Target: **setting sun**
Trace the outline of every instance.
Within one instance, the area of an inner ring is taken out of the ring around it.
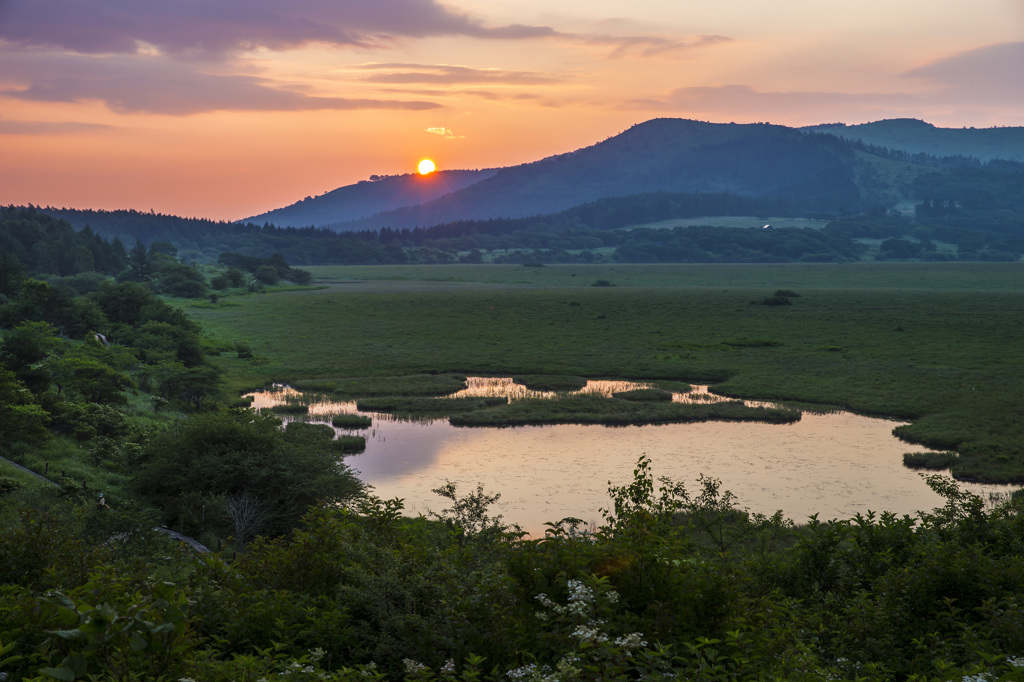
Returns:
[[[418,170],[421,175],[426,175],[431,173],[435,171],[435,166],[434,162],[428,159],[423,159],[425,160],[420,161],[418,166]]]

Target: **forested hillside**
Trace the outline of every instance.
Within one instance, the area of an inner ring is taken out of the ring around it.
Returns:
[[[854,125],[828,124],[807,127],[803,130],[832,134],[851,141],[859,140],[866,144],[901,151],[912,155],[921,154],[939,157],[972,157],[985,161],[996,159],[1024,161],[1024,127],[973,128],[940,128],[918,119],[892,119]]]

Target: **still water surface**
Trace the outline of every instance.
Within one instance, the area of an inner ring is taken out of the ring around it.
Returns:
[[[941,505],[943,500],[929,489],[919,473],[902,466],[902,453],[922,450],[895,439],[891,430],[901,422],[860,416],[846,412],[815,414],[805,412],[798,423],[781,425],[746,422],[716,422],[618,427],[567,425],[484,428],[453,427],[445,420],[407,421],[372,412],[372,428],[347,432],[366,436],[366,451],[345,460],[380,498],[404,498],[407,514],[444,510],[447,502],[430,491],[451,479],[464,494],[483,482],[485,491],[502,493],[493,510],[537,536],[543,533],[544,523],[572,516],[600,524],[600,509],[609,506],[608,485],[628,485],[638,458],[645,453],[651,460],[654,474],[685,483],[689,491],[696,493],[699,474],[717,478],[738,497],[740,506],[769,515],[778,509],[798,523],[817,513],[821,519],[846,518],[869,510],[911,514]],[[467,390],[455,395],[507,395],[513,400],[555,395],[531,391],[507,378],[469,378]],[[354,402],[311,402],[309,421],[329,423],[332,414],[357,412]],[[299,395],[290,389],[254,393],[254,408],[269,407]],[[639,387],[631,382],[589,382],[584,391],[608,394]],[[697,386],[691,393],[674,395],[679,401],[713,401],[722,399]],[[979,494],[1008,490],[1004,486],[962,485]]]

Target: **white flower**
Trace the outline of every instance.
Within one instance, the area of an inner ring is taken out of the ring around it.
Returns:
[[[1018,668],[1024,668],[1024,657],[1007,657],[1007,663],[1013,667]]]
[[[454,660],[450,658],[444,665],[440,670],[441,674],[445,674],[446,675],[450,674],[454,674],[455,670]]]
[[[427,666],[423,664],[408,658],[403,660],[406,673],[411,674],[422,671],[427,670]]]
[[[639,649],[647,646],[647,642],[642,639],[642,633],[636,632],[617,638],[614,642],[615,645],[624,649]]]
[[[591,628],[584,625],[579,625],[571,634],[571,636],[583,642],[603,643],[608,641],[608,635],[596,628]]]

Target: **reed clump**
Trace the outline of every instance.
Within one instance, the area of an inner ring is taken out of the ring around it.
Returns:
[[[372,418],[364,415],[350,414],[339,414],[333,416],[331,422],[334,427],[345,429],[361,429],[370,427],[372,423]]]
[[[303,414],[308,414],[309,410],[309,406],[304,404],[292,403],[283,403],[270,408],[272,412],[280,414],[296,415]]]
[[[656,388],[646,388],[612,393],[612,397],[618,399],[639,402],[671,402],[673,398],[672,392]]]
[[[357,453],[365,451],[366,443],[365,437],[359,436],[344,435],[331,442],[331,447],[335,450],[344,453]]]
[[[945,470],[956,464],[959,458],[957,453],[952,451],[947,451],[943,452],[904,453],[903,457],[903,465],[912,469]]]
[[[577,391],[585,387],[588,380],[580,376],[562,375],[518,375],[513,377],[513,381],[535,391],[552,391],[556,392],[569,391]]]
[[[688,404],[669,402],[640,402],[590,395],[571,395],[559,399],[520,401],[484,410],[452,415],[449,422],[457,426],[502,426],[568,424],[598,424],[617,426],[712,421],[750,421],[772,423],[791,423],[800,420],[800,411],[783,408],[748,407],[741,401],[706,404]]]
[[[425,397],[387,397],[385,398],[368,398],[357,401],[357,408],[361,411],[392,413],[397,416],[420,417],[441,417],[484,409],[506,404],[508,400],[504,397],[429,398]]]

